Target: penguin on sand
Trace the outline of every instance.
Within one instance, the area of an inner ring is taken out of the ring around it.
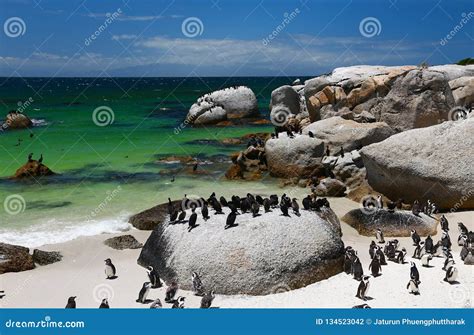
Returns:
[[[201,213],[203,217],[203,218],[206,222],[210,217],[209,216],[209,212],[207,204],[203,204],[203,205],[201,209]]]
[[[110,307],[108,301],[105,297],[103,300],[102,298],[102,301],[99,307],[99,309],[104,309],[102,308],[109,309]]]
[[[197,213],[195,213],[195,207],[192,208],[192,213],[188,221],[188,232],[191,232],[194,228],[198,226],[196,223],[197,219]]]
[[[429,263],[430,261],[431,259],[432,261],[433,256],[430,254],[427,253],[425,254],[421,257],[421,262],[423,267],[430,267]]]
[[[105,269],[106,279],[113,279],[117,278],[116,273],[116,269],[112,262],[110,258],[109,258],[105,260]]]
[[[413,241],[413,245],[416,246],[418,245],[421,240],[421,239],[417,232],[413,229],[414,230],[411,230],[410,234]]]
[[[235,224],[236,216],[237,215],[236,211],[232,210],[228,215],[226,219],[226,224],[224,228],[225,229],[231,228],[235,226],[237,226],[237,224]]]
[[[378,256],[375,256],[369,266],[369,270],[371,271],[373,277],[377,277],[377,276],[381,275],[382,270],[379,258]]]
[[[356,256],[355,256],[352,263],[352,272],[354,279],[359,280],[361,280],[363,275],[363,269],[360,261],[358,257]]]
[[[185,297],[179,296],[176,300],[172,301],[173,304],[171,308],[174,309],[183,309],[184,307]]]
[[[156,309],[161,308],[163,307],[160,299],[158,298],[152,302],[150,306],[150,309]]]
[[[65,308],[68,309],[75,309],[76,307],[76,300],[75,302],[76,296],[72,296],[70,297],[69,297]]]
[[[301,215],[299,211],[299,206],[296,198],[293,198],[292,201],[291,205],[293,210],[294,214],[298,216],[302,216]]]
[[[384,236],[382,230],[379,228],[377,228],[376,231],[376,236],[377,242],[381,244],[384,243],[385,243]]]
[[[418,270],[414,262],[411,262],[410,274],[410,278],[415,280],[418,281],[419,281],[420,278]]]
[[[419,290],[419,286],[420,282],[416,280],[412,279],[411,278],[409,282],[407,285],[407,290],[408,290],[410,294],[418,295],[420,294]]]
[[[288,213],[288,206],[286,204],[282,204],[281,206],[280,204],[280,209],[282,213],[282,216],[290,217],[290,215]]]
[[[177,283],[173,281],[166,291],[165,302],[169,303],[173,302],[173,300],[178,290],[178,285]]]
[[[376,249],[377,251],[377,246],[375,242],[376,241],[371,241],[371,243],[369,247],[369,254],[371,259],[373,259],[375,255]]]
[[[210,308],[215,297],[215,295],[214,291],[212,291],[202,297],[201,302],[200,308],[204,308],[206,309]]]
[[[192,275],[192,277],[193,291],[196,296],[203,296],[204,294],[204,288],[201,280],[197,272],[193,272]]]
[[[151,283],[149,282],[144,282],[142,287],[140,291],[139,292],[138,299],[135,301],[144,304],[147,302],[147,297],[149,293],[151,287]]]
[[[452,266],[447,267],[445,276],[444,281],[451,283],[455,283],[458,275],[458,271],[456,267],[454,265],[450,265]]]
[[[365,301],[366,299],[367,301],[367,295],[370,284],[369,281],[369,276],[364,276],[361,281],[358,287],[356,297],[361,299]]]
[[[162,287],[162,284],[158,273],[152,266],[148,266],[147,269],[147,274],[151,284],[151,288],[158,288]]]

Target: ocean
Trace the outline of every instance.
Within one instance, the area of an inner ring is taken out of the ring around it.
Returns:
[[[278,188],[276,179],[268,178],[258,182],[244,182],[226,181],[223,176],[229,164],[229,155],[243,147],[223,145],[220,140],[250,133],[272,131],[270,125],[250,125],[194,128],[182,124],[189,108],[200,95],[222,88],[237,85],[248,85],[256,94],[262,116],[268,118],[271,91],[279,86],[292,83],[296,78],[278,77],[225,78],[0,78],[0,115],[5,115],[11,110],[20,110],[34,120],[35,126],[29,130],[11,130],[0,132],[0,241],[32,247],[68,241],[77,237],[130,230],[127,220],[130,215],[166,201],[168,197],[179,199],[185,195],[207,197],[214,191],[222,195],[245,194],[249,191],[266,194]],[[58,175],[39,180],[15,181],[8,178],[26,161],[30,152],[35,160],[42,154],[46,165]],[[164,162],[159,160],[171,155],[198,157],[200,174],[187,173],[191,166],[173,161]]]

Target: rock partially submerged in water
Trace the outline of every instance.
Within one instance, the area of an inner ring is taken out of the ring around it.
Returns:
[[[22,179],[37,178],[39,177],[55,175],[55,173],[49,169],[46,165],[36,160],[30,160],[21,167],[15,171],[15,175],[11,179]]]
[[[112,248],[117,250],[132,249],[138,249],[143,247],[143,244],[137,241],[135,237],[131,235],[121,235],[123,236],[118,236],[110,238],[104,241],[104,244]]]
[[[340,197],[344,196],[347,188],[345,184],[341,181],[334,178],[325,178],[320,180],[318,185],[314,189],[314,193],[319,196],[324,197]]]
[[[168,203],[163,203],[158,205],[134,215],[129,218],[129,223],[139,230],[152,230],[158,225],[164,222],[168,215]],[[172,201],[173,206],[177,207],[181,205],[181,200]]]
[[[325,208],[319,213],[302,210],[300,217],[290,213],[291,217],[284,217],[278,208],[255,218],[250,214],[239,214],[236,220],[237,226],[225,230],[224,226],[229,209],[224,207],[225,215],[214,215],[212,210],[209,221],[204,222],[198,208],[198,226],[188,233],[188,223],[170,224],[168,220],[156,227],[142,249],[138,262],[142,266],[152,265],[166,282],[177,281],[182,289],[191,290],[191,273],[195,271],[199,274],[206,289],[213,289],[220,294],[241,294],[264,295],[276,292],[278,287],[284,287],[288,290],[302,287],[334,275],[342,271],[343,252],[344,246],[341,239],[340,224],[332,209]],[[187,217],[191,214],[188,210]]]
[[[348,224],[356,229],[361,235],[368,236],[375,236],[377,229],[381,229],[386,237],[399,237],[410,236],[410,230],[415,229],[420,236],[435,235],[436,233],[437,221],[421,212],[420,216],[416,216],[409,211],[402,210],[391,212],[385,209],[361,209],[354,209],[345,214],[341,219]]]
[[[2,126],[3,129],[22,129],[31,127],[33,124],[32,120],[26,115],[22,113],[14,111],[12,111],[7,114],[3,125]]]
[[[231,119],[250,118],[258,115],[258,106],[256,96],[250,88],[242,86],[230,87],[207,94],[199,98],[197,102],[192,105],[186,118],[186,123],[197,125],[216,124]]]
[[[21,246],[4,243],[0,243],[0,274],[11,272],[17,272],[29,270],[34,269],[35,267],[33,256],[29,253],[29,249]]]

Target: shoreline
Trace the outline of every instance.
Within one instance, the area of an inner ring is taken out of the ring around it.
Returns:
[[[38,267],[29,271],[0,275],[1,290],[5,290],[6,296],[0,300],[0,306],[4,308],[64,308],[68,296],[77,295],[77,308],[98,308],[102,295],[108,295],[111,308],[149,308],[148,304],[143,305],[135,302],[143,282],[148,280],[145,269],[136,263],[141,249],[114,250],[102,242],[110,237],[128,234],[133,235],[140,243],[144,243],[152,231],[141,231],[133,228],[127,232],[112,234],[103,234],[79,238],[59,244],[48,244],[41,246],[41,250],[50,251],[60,251],[64,257],[61,261],[53,264]],[[409,263],[402,265],[390,262],[384,267],[382,276],[371,279],[371,287],[368,295],[374,299],[366,302],[373,308],[388,308],[392,307],[405,308],[415,307],[422,308],[455,308],[472,307],[472,292],[474,285],[474,279],[471,268],[460,261],[457,243],[456,223],[462,220],[471,231],[474,227],[469,219],[473,214],[472,210],[463,212],[446,214],[451,226],[454,259],[459,270],[459,284],[449,284],[443,281],[444,273],[441,269],[444,259],[435,257],[432,262],[433,268],[423,268],[418,260],[415,260],[421,276],[420,296],[410,295],[405,288],[409,278]],[[348,308],[365,302],[354,296],[359,283],[343,272],[324,280],[320,281],[299,289],[285,292],[286,288],[275,288],[275,294],[263,296],[217,295],[212,306],[224,308]],[[359,235],[355,229],[341,221],[342,239],[346,246],[350,245],[357,250],[363,265],[364,273],[368,273],[369,258],[368,245],[374,238]],[[332,208],[339,218],[360,204],[346,198],[329,198]],[[111,258],[116,266],[118,278],[114,280],[105,280],[104,263],[105,258]],[[198,308],[201,300],[189,291],[179,290],[177,294],[186,297],[185,308]],[[172,307],[164,302],[166,286],[151,290],[149,299],[160,298],[165,308]],[[400,237],[400,247],[407,247],[407,262],[412,261],[413,246],[409,237]],[[439,228],[435,240],[439,239],[442,233]]]

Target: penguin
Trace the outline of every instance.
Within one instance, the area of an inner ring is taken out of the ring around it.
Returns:
[[[352,263],[352,255],[346,251],[344,258],[344,270],[346,274],[350,274],[351,273]]]
[[[417,234],[416,230],[412,229],[410,234],[413,241],[413,245],[416,246],[418,245],[421,240],[420,236]]]
[[[325,153],[328,158],[330,155],[330,153],[329,146],[326,146],[326,150]]]
[[[193,166],[193,171],[194,173],[197,169],[199,164],[198,163],[197,161]]]
[[[449,231],[449,223],[445,216],[443,214],[440,219],[440,223],[442,230],[447,231]]]
[[[356,297],[361,299],[365,301],[366,299],[367,301],[367,295],[370,284],[369,281],[369,276],[364,276],[361,281],[358,287]]]
[[[441,243],[443,247],[448,248],[446,249],[451,250],[451,248],[452,244],[448,233],[446,232],[448,231],[443,231],[441,239]]]
[[[176,309],[183,309],[184,307],[185,297],[179,296],[176,300],[172,301],[173,304],[171,308]]]
[[[387,265],[386,259],[384,254],[380,246],[378,246],[375,254],[376,255],[374,256],[379,258],[380,265]]]
[[[208,204],[203,204],[203,207],[201,209],[201,213],[204,220],[206,221],[210,218],[209,215],[209,211],[207,205]]]
[[[388,202],[387,203],[387,208],[390,213],[393,213],[395,211],[396,207],[396,203],[391,201],[390,201]]]
[[[69,296],[67,303],[65,307],[67,309],[75,309],[76,307],[76,300],[75,302],[76,296],[71,296],[70,298]]]
[[[224,196],[221,196],[219,200],[221,205],[225,207],[228,207],[228,203]]]
[[[381,194],[380,196],[379,194],[376,201],[377,203],[377,207],[378,209],[382,209],[383,207],[383,202]]]
[[[409,283],[407,285],[407,290],[408,290],[410,294],[418,295],[420,294],[419,290],[419,286],[420,282],[414,279],[410,279]]]
[[[393,260],[396,256],[396,245],[393,241],[389,241],[389,243],[385,245],[384,252],[387,256],[389,260]]]
[[[269,198],[265,198],[263,201],[263,205],[265,213],[271,212],[270,205],[271,207],[270,203],[270,199]]]
[[[421,216],[419,215],[420,213],[420,205],[418,201],[419,200],[415,200],[412,207],[412,213],[416,216]]]
[[[456,280],[458,275],[458,271],[456,267],[453,265],[451,266],[449,266],[446,270],[446,274],[444,280],[445,281],[450,283],[454,283]]]
[[[242,198],[240,204],[241,211],[242,213],[246,213],[246,212],[251,210],[251,204],[247,198]]]
[[[259,204],[255,201],[256,202],[253,202],[251,206],[252,216],[252,217],[256,218],[255,217],[259,216],[259,208],[260,208]]]
[[[256,195],[255,198],[256,202],[260,205],[264,205],[263,204],[264,199],[259,195]]]
[[[466,246],[463,246],[463,248],[461,252],[461,258],[463,261],[465,265],[474,265],[474,249],[472,248],[466,248]]]
[[[32,160],[33,154],[34,153],[30,153],[28,156],[28,162],[31,162],[33,159]]]
[[[179,211],[176,209],[174,209],[174,210],[170,216],[170,223],[174,223],[176,220],[178,216]]]
[[[459,222],[458,225],[459,234],[461,235],[465,234],[466,235],[468,234],[468,230],[466,226],[461,222]]]
[[[158,298],[152,302],[150,306],[150,309],[156,309],[161,308],[163,307],[160,299]]]
[[[449,267],[454,266],[454,260],[452,255],[449,255],[446,259],[444,263],[443,270],[447,270]]]
[[[423,247],[424,249],[424,242],[419,242],[419,243],[416,247],[414,251],[414,253],[412,257],[413,258],[420,259],[421,257],[421,252]]]
[[[271,195],[270,196],[271,206],[272,208],[276,208],[277,207],[279,202],[278,200],[278,196],[275,194]]]
[[[310,138],[314,138],[314,135],[312,131],[308,131],[308,135]]]
[[[162,287],[162,284],[158,273],[152,266],[148,266],[147,269],[147,274],[151,284],[151,288],[158,288]]]
[[[311,204],[312,200],[310,195],[308,195],[302,200],[303,208],[306,210],[310,210],[311,208]]]
[[[458,241],[458,246],[464,246],[466,244],[467,246],[467,235],[465,234],[461,234],[460,236],[459,234]]]
[[[427,253],[428,254],[424,254],[421,258],[421,262],[423,267],[430,267],[429,263],[430,259],[431,261],[433,257],[432,255]]]
[[[186,216],[186,211],[181,208],[181,212],[179,214],[178,218],[178,222],[183,222],[185,220]]]
[[[210,292],[202,297],[201,301],[200,308],[204,308],[206,309],[210,308],[215,297],[215,295],[214,291],[210,291]]]
[[[173,281],[166,291],[165,302],[170,303],[172,302],[178,290],[178,286],[176,282]]]
[[[42,163],[43,161],[43,154],[40,154],[40,158],[38,159],[38,163]]]
[[[291,206],[295,215],[300,216],[301,216],[300,212],[299,211],[299,204],[297,203],[297,199],[295,198],[293,198],[291,204]]]
[[[431,254],[432,252],[433,246],[433,242],[432,238],[428,235],[426,239],[425,240],[425,250],[426,252]]]
[[[282,204],[284,205],[280,205],[280,209],[282,213],[282,217],[283,216],[291,217],[290,216],[288,213],[288,206],[287,208],[286,204]]]
[[[116,269],[112,262],[110,258],[109,258],[105,260],[105,269],[106,279],[115,279],[116,277]]]
[[[188,232],[192,232],[190,231],[194,229],[194,228],[198,226],[196,223],[197,219],[197,213],[195,213],[195,207],[192,208],[192,213],[188,221]]]
[[[375,256],[369,266],[369,270],[371,271],[373,277],[377,277],[377,276],[381,275],[382,270],[380,262],[378,256]]]
[[[376,236],[377,242],[383,244],[381,243],[385,243],[384,237],[383,233],[380,228],[377,228],[376,232]]]
[[[105,297],[103,300],[102,298],[102,301],[99,307],[99,309],[105,308],[106,309],[110,308],[108,301]]]
[[[339,154],[343,159],[344,157],[344,150],[342,146],[340,148]]]
[[[236,226],[235,222],[236,218],[236,214],[237,215],[235,211],[231,211],[228,215],[226,219],[226,224],[224,228],[225,229],[227,229]]]
[[[405,259],[407,252],[405,248],[402,248],[401,251],[398,252],[397,257],[397,261],[399,264],[403,264],[405,263]]]
[[[371,309],[371,307],[367,304],[362,304],[360,305],[356,305],[351,308],[355,309]]]
[[[151,287],[151,283],[149,282],[144,282],[142,287],[140,291],[139,292],[138,299],[135,301],[143,304],[145,304],[147,299],[146,299],[149,293]]]
[[[435,257],[440,257],[442,253],[442,246],[440,241],[438,241],[433,247],[432,251],[432,255]]]
[[[371,259],[373,259],[374,258],[377,247],[375,241],[371,241],[371,243],[369,247],[369,254]]]
[[[196,296],[203,296],[204,294],[204,289],[201,281],[200,278],[196,272],[192,272],[192,277],[193,291]]]
[[[363,269],[360,261],[358,257],[356,255],[352,263],[352,270],[353,278],[357,280],[361,280],[363,275]]]
[[[174,207],[172,202],[170,198],[168,198],[168,207],[167,205],[168,214],[171,215],[174,211]]]
[[[415,280],[418,281],[419,281],[419,273],[414,262],[411,262],[410,274],[410,278]]]

